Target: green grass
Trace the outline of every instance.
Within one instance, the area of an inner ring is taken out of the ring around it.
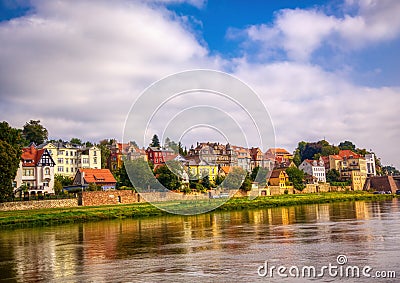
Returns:
[[[166,215],[168,213],[150,204],[144,203],[139,204],[135,204],[104,206],[90,207],[59,208],[0,212],[0,228],[12,228],[32,226],[43,226],[67,223],[73,223],[113,219],[135,218],[142,217]],[[286,206],[351,201],[379,201],[391,199],[397,196],[389,195],[375,195],[368,192],[338,192],[311,194],[284,195],[269,197],[259,197],[253,200],[246,198],[233,198],[229,200],[224,204],[216,209],[216,211],[225,211]],[[200,208],[209,205],[211,201],[218,201],[216,200],[205,200],[201,201],[196,201],[168,202],[160,204],[169,207],[173,207],[178,204],[180,208],[187,209],[188,213],[195,206]]]

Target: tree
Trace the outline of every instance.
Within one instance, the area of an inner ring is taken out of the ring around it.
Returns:
[[[133,186],[130,180],[126,170],[125,164],[123,164],[115,173],[117,181],[117,188],[124,187],[122,186],[128,187],[132,187],[133,189]]]
[[[0,123],[0,140],[7,142],[10,145],[17,149],[21,149],[22,147],[26,142],[23,137],[21,129],[18,129],[10,127],[8,123],[4,121]]]
[[[242,184],[246,177],[247,173],[245,170],[239,167],[234,167],[232,171],[229,173],[225,179],[221,184],[222,187],[230,189],[239,189],[242,185]]]
[[[260,169],[260,168],[259,166],[255,166],[252,171],[251,173],[251,177],[250,175],[252,181],[256,181],[255,180]]]
[[[170,190],[174,190],[177,191],[181,189],[182,184],[178,176],[173,172],[169,169],[167,165],[162,165],[155,170],[155,173],[156,177],[161,184],[166,188]]]
[[[157,183],[151,168],[149,167],[149,163],[142,159],[138,158],[130,161],[125,161],[124,163],[127,174],[132,178],[132,184],[136,190],[141,191],[145,191],[155,189]]]
[[[23,130],[23,135],[24,137],[27,141],[29,143],[33,142],[38,145],[43,143],[48,137],[48,133],[47,129],[40,124],[40,120],[30,120],[30,122],[28,122],[24,125]]]
[[[0,140],[0,202],[12,197],[13,195],[13,188],[12,183],[16,175],[18,168],[19,164],[20,152],[19,150],[13,147],[8,143],[6,141]]]
[[[151,144],[149,145],[152,147],[160,147],[160,144],[158,136],[155,134],[154,133]]]
[[[326,174],[326,179],[328,183],[337,182],[341,181],[340,180],[340,174],[336,169],[333,169],[329,170]]]
[[[21,130],[10,127],[7,122],[4,121],[0,123],[0,201],[4,201],[4,200],[13,196],[13,190],[12,183],[16,175],[20,161],[21,151],[24,141]]]
[[[203,177],[202,180],[201,184],[204,188],[209,189],[211,188],[211,184],[209,178],[209,176],[207,175]]]
[[[338,147],[341,149],[339,150],[350,150],[354,151],[356,148],[356,147],[351,141],[347,141],[347,140],[345,141],[340,143]]]
[[[250,178],[250,174],[248,173],[247,173],[243,182],[240,187],[240,190],[245,191],[250,191],[252,188],[252,183]]]
[[[290,167],[286,169],[286,172],[289,177],[289,181],[293,183],[294,188],[301,191],[303,190],[305,186],[304,183],[304,172],[295,167]]]
[[[59,180],[55,179],[54,182],[54,191],[56,195],[58,195],[62,192],[63,188],[63,186],[61,182]]]
[[[81,139],[77,138],[71,138],[70,143],[78,145],[82,145],[82,143]]]
[[[382,169],[383,174],[386,175],[398,176],[400,175],[400,171],[395,168],[396,167],[390,166],[383,166]]]
[[[101,152],[101,168],[107,168],[107,163],[111,153],[110,149],[108,148],[108,144],[109,146],[111,141],[110,141],[106,139],[99,142],[101,143],[98,146]]]
[[[225,179],[225,177],[223,176],[217,175],[216,180],[215,178],[215,183],[218,187]]]
[[[313,159],[315,155],[321,153],[322,149],[322,145],[318,143],[312,142],[314,143],[307,143],[302,153],[301,154],[301,161],[303,161],[306,159]]]
[[[55,174],[55,180],[59,182],[62,186],[62,187],[69,186],[73,184],[73,179],[70,177],[58,174]]]

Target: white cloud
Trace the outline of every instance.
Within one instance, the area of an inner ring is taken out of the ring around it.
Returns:
[[[174,72],[197,67],[217,68],[219,58],[208,58],[208,52],[185,27],[184,21],[164,8],[149,6],[141,2],[121,1],[34,1],[34,14],[0,23],[0,60],[2,64],[0,71],[0,99],[1,119],[12,120],[12,125],[21,127],[30,118],[40,118],[49,129],[52,137],[68,138],[72,136],[79,136],[92,139],[121,136],[123,121],[135,97],[149,84],[162,77]]]
[[[370,88],[354,85],[338,75],[325,71],[317,66],[292,62],[281,62],[267,65],[249,63],[244,60],[238,62],[235,74],[251,85],[262,99],[270,112],[276,132],[277,144],[292,150],[297,146],[297,142],[302,140],[311,141],[317,141],[325,138],[329,141],[337,144],[344,140],[351,139],[358,147],[375,150],[378,155],[383,158],[383,162],[394,164],[399,167],[398,157],[400,152],[397,142],[400,138],[400,123],[397,112],[397,106],[400,102],[400,88]]]
[[[268,52],[275,49],[283,49],[289,59],[302,62],[308,62],[313,52],[325,44],[344,50],[349,50],[361,48],[371,44],[393,39],[400,34],[400,18],[397,16],[400,12],[400,1],[394,0],[360,0],[358,1],[347,1],[344,10],[345,11],[352,7],[356,9],[356,15],[345,14],[342,18],[325,14],[322,9],[312,9],[308,10],[298,9],[285,9],[277,13],[274,22],[270,25],[263,24],[250,26],[244,30],[247,35],[247,39],[253,42],[259,42],[263,52]],[[229,36],[233,37],[234,31],[231,30]],[[236,31],[237,34],[244,35],[241,31]]]

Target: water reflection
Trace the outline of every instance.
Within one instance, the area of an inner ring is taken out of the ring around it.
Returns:
[[[257,276],[257,267],[266,260],[280,264],[317,264],[324,260],[328,263],[333,262],[338,254],[345,254],[356,263],[367,263],[382,268],[398,270],[400,230],[400,214],[399,203],[397,199],[392,201],[380,202],[354,202],[287,207],[205,214],[193,216],[171,216],[131,220],[98,222],[43,228],[22,229],[11,231],[2,231],[0,241],[0,278],[18,282],[55,281],[71,282],[82,281],[172,281],[185,282],[189,280],[204,281],[223,281],[232,280],[244,282],[260,280]]]

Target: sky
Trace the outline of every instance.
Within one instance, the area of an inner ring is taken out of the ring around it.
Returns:
[[[269,1],[209,0],[118,0],[114,1],[22,0],[5,0],[0,2],[0,118],[19,128],[32,119],[39,119],[49,132],[49,138],[69,140],[73,137],[94,141],[106,138],[122,139],[127,116],[135,102],[150,85],[174,73],[195,69],[208,69],[226,72],[248,85],[261,101],[242,94],[245,101],[264,104],[274,128],[275,145],[293,151],[300,140],[317,141],[323,139],[335,144],[349,139],[359,147],[373,150],[381,159],[382,163],[400,168],[400,119],[398,113],[400,101],[400,58],[398,54],[400,47],[400,0]],[[198,92],[190,97],[191,105],[211,104],[213,97]],[[148,142],[152,132],[160,134],[165,130],[165,121],[161,117],[151,127],[143,142]],[[164,110],[172,115],[186,104],[176,98]],[[217,99],[212,104],[224,105],[222,112],[229,115],[240,110]],[[214,126],[223,128],[225,119],[221,118]],[[192,141],[208,131],[198,132],[192,135]],[[157,93],[147,98],[149,104],[156,100]],[[209,134],[204,140],[217,139],[218,135]],[[185,142],[190,144],[190,138],[186,135]]]

